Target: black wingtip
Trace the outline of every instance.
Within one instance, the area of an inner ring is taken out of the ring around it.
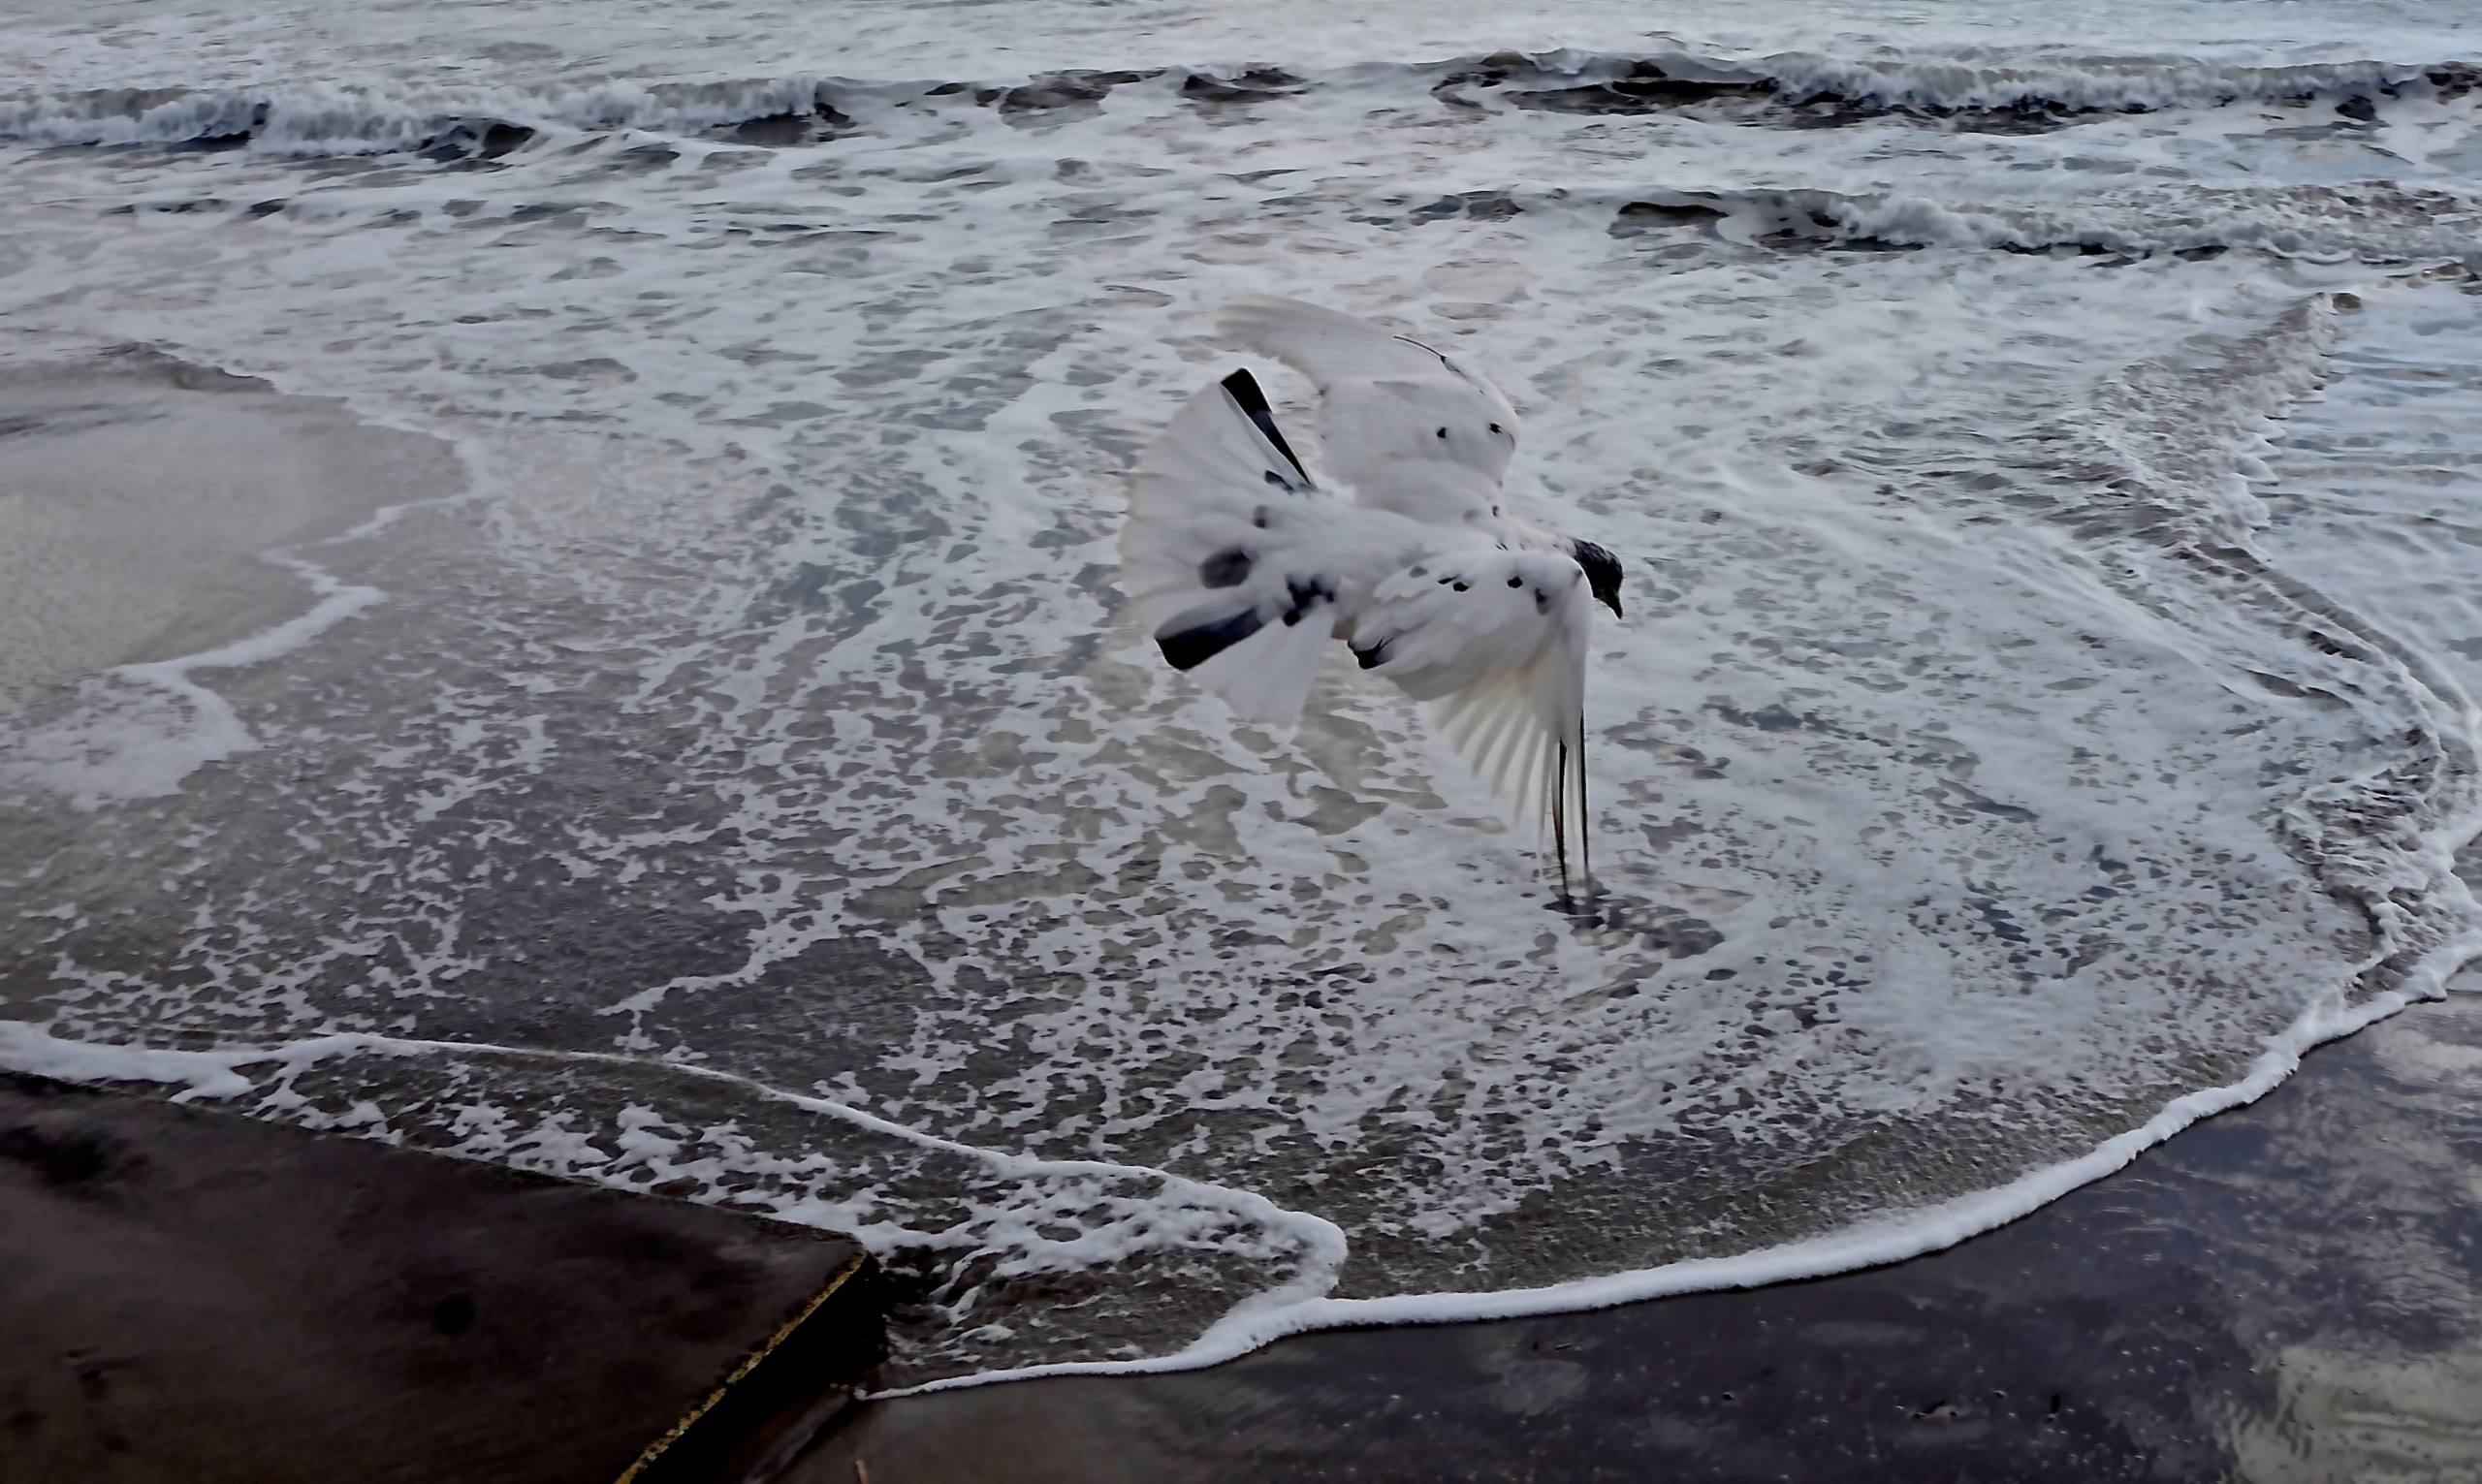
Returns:
[[[1165,660],[1177,670],[1188,671],[1256,634],[1264,624],[1264,617],[1253,608],[1245,608],[1235,613],[1208,621],[1185,624],[1177,629],[1168,624],[1155,636]]]
[[[1290,467],[1304,489],[1312,485],[1307,471],[1284,436],[1274,418],[1270,404],[1251,372],[1245,368],[1232,372],[1223,379],[1222,385],[1241,410],[1270,442]]]

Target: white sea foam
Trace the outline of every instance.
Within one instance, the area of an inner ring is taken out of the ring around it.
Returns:
[[[846,1226],[938,1295],[904,1325],[889,1385],[1059,1365],[1192,1363],[1308,1324],[1515,1311],[1878,1261],[2000,1221],[2279,1077],[2302,1048],[2425,992],[2472,945],[2449,853],[2473,823],[2471,689],[2438,657],[2481,637],[2461,608],[2373,598],[2391,569],[2452,583],[2464,544],[2420,522],[2428,464],[2371,474],[2402,521],[2286,546],[2287,415],[2428,335],[2470,220],[2471,103],[2428,79],[2378,94],[2359,57],[2453,58],[2413,9],[2351,35],[2209,44],[2158,64],[2098,28],[2087,47],[1773,34],[1617,42],[1601,11],[1542,36],[1420,31],[1437,48],[1243,45],[1212,24],[1083,59],[1176,70],[1118,81],[1034,77],[1094,16],[1029,12],[1029,60],[916,67],[922,37],[863,47],[873,79],[1034,79],[1034,88],[736,83],[817,61],[712,48],[617,79],[542,53],[474,54],[473,77],[274,66],[305,43],[254,33],[178,84],[275,98],[314,75],[396,124],[254,122],[251,148],[211,153],[0,149],[25,215],[0,230],[0,311],[42,345],[140,338],[454,439],[488,475],[488,500],[424,509],[313,553],[331,589],[389,595],[239,673],[180,662],[169,782],[81,813],[41,790],[10,801],[0,908],[24,914],[13,1056],[98,1079],[136,1075],[64,1044],[245,1048],[131,1063],[261,1113]],[[1298,737],[1240,732],[1116,621],[1117,480],[1145,436],[1231,353],[1202,337],[1215,302],[1270,284],[1444,333],[1506,371],[1528,415],[1516,498],[1624,554],[1632,620],[1601,630],[1592,709],[1605,899],[1571,918],[1410,709],[1337,673]],[[1797,51],[1986,108],[2032,77],[2065,109],[2157,90],[2157,111],[1975,129],[1918,111],[1788,120],[1771,89],[1653,101],[1592,92],[1666,47],[1716,75]],[[343,158],[448,119],[542,126],[494,159]],[[752,143],[727,125],[810,99],[810,122]],[[2324,73],[2224,103],[2239,68]],[[250,742],[201,764],[200,715]],[[97,84],[80,61],[43,80],[47,97]],[[1519,68],[1493,46],[1584,48]]]
[[[2407,986],[2350,1008],[2335,1003],[2316,1005],[2268,1045],[2241,1082],[2181,1095],[2142,1125],[2109,1140],[2084,1155],[2037,1170],[2000,1187],[1979,1191],[1907,1214],[1902,1219],[1861,1222],[1827,1235],[1723,1258],[1692,1259],[1662,1267],[1534,1288],[1511,1288],[1480,1294],[1408,1294],[1382,1298],[1273,1300],[1237,1307],[1184,1350],[1140,1361],[1065,1362],[932,1381],[888,1394],[906,1395],[999,1380],[1075,1374],[1122,1374],[1201,1368],[1221,1363],[1289,1336],[1334,1328],[1462,1322],[1600,1309],[1659,1298],[1826,1277],[1936,1252],[2021,1217],[2083,1185],[2123,1169],[2143,1152],[2203,1119],[2252,1103],[2292,1075],[2306,1052],[2357,1031],[2419,1000],[2443,994],[2446,977],[2482,953],[2482,931],[2450,940],[2419,965]],[[2459,822],[2468,837],[2482,819]]]
[[[195,769],[231,758],[257,745],[252,734],[222,695],[193,678],[195,673],[266,663],[315,640],[324,631],[383,598],[376,587],[342,584],[304,562],[288,561],[319,594],[312,608],[266,631],[200,654],[117,668],[83,682],[80,704],[54,720],[0,738],[0,783],[59,793],[85,809],[107,801],[159,797],[173,793]]]
[[[1620,54],[1675,48],[1729,59],[1790,53],[1868,58],[1863,64],[1896,73],[1910,57],[1954,56],[1953,67],[1991,71],[2116,71],[2331,65],[2361,58],[2430,60],[2441,38],[2462,39],[2468,15],[2456,0],[2348,0],[2339,4],[2235,7],[2212,0],[2102,0],[2078,7],[2071,36],[2044,15],[2020,8],[1850,0],[1794,6],[1697,0],[1666,8],[1667,34],[1650,34],[1646,10],[1629,0],[1574,0],[1520,16],[1480,0],[1376,0],[1345,10],[1308,0],[1284,0],[1244,8],[1192,1],[1156,7],[1145,25],[1077,0],[1034,0],[1009,6],[1004,24],[893,23],[882,7],[789,0],[742,0],[727,22],[686,34],[670,9],[641,0],[605,7],[589,39],[561,31],[535,6],[447,4],[343,12],[312,0],[256,6],[248,14],[206,13],[167,0],[30,0],[12,14],[11,41],[28,75],[81,88],[251,82],[362,71],[395,77],[463,77],[498,81],[608,74],[708,79],[749,76],[763,68],[883,77],[1001,77],[1012,71],[1305,58],[1390,62],[1522,47]]]

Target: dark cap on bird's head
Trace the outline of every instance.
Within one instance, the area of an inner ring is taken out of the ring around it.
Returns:
[[[1620,562],[1608,550],[1591,542],[1572,540],[1571,553],[1586,576],[1592,596],[1606,605],[1618,616],[1623,616],[1619,597],[1622,570]]]

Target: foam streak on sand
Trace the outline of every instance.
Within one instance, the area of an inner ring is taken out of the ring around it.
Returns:
[[[130,0],[26,25],[36,85],[7,100],[0,184],[33,205],[0,228],[0,312],[49,368],[140,340],[454,446],[476,495],[280,537],[295,605],[181,647],[116,647],[0,720],[0,999],[11,1063],[207,1091],[246,1111],[852,1229],[912,1288],[881,1384],[1202,1362],[1303,1326],[1533,1310],[1831,1269],[1937,1246],[2019,1213],[2278,1078],[2306,1047],[2429,993],[2476,942],[2452,855],[2476,823],[2474,529],[2477,92],[2459,40],[2421,0],[2272,10],[2100,5],[2081,39],[1983,5],[1889,32],[1871,3],[1715,12],[1704,36],[1644,37],[1639,8],[1584,0],[1548,21],[1429,5],[1384,35],[1289,4],[1195,14],[1138,39],[1090,6],[1013,5],[1009,56],[887,28],[833,63],[818,11],[735,0],[749,45],[682,42],[657,7],[617,6],[591,58],[526,6],[374,13],[207,19]],[[1590,709],[1602,897],[1566,915],[1530,891],[1535,863],[1404,704],[1340,684],[1294,738],[1236,730],[1125,622],[1112,539],[1135,451],[1234,354],[1203,337],[1217,303],[1269,287],[1396,319],[1505,373],[1526,421],[1517,508],[1622,554],[1631,619],[1598,628]],[[192,388],[108,434],[155,512],[198,511]],[[455,482],[313,418],[284,435],[420,490]],[[7,508],[45,531],[76,526],[76,477]],[[83,394],[0,433],[76,449]]]
[[[996,1381],[1075,1374],[1124,1374],[1203,1368],[1224,1362],[1284,1338],[1324,1329],[1462,1322],[1592,1310],[1677,1295],[1743,1288],[1826,1277],[1936,1252],[2011,1221],[2126,1166],[2139,1155],[2202,1119],[2244,1106],[2271,1091],[2297,1069],[2302,1056],[2317,1045],[2343,1037],[2438,992],[2434,983],[2432,994],[2395,993],[2348,1010],[2339,1006],[2313,1012],[2268,1047],[2243,1080],[2228,1087],[2203,1089],[2177,1099],[2145,1124],[2114,1138],[2085,1155],[2029,1173],[2007,1185],[1953,1199],[1896,1220],[1861,1223],[1830,1234],[1724,1258],[1695,1259],[1650,1269],[1545,1286],[1471,1294],[1414,1294],[1369,1299],[1319,1298],[1289,1303],[1271,1301],[1237,1308],[1184,1350],[1144,1361],[1049,1364],[927,1382],[884,1394],[908,1395]],[[2482,953],[2482,933],[2450,944],[2442,975]]]
[[[0,736],[0,783],[66,796],[83,810],[110,801],[168,796],[193,772],[259,745],[230,702],[199,676],[266,665],[301,648],[387,596],[377,585],[342,582],[312,560],[319,548],[378,538],[405,511],[487,489],[465,449],[354,415],[332,402],[271,395],[267,384],[133,346],[82,361],[13,368],[6,382],[23,415],[18,437],[39,453],[40,477],[22,462],[0,495],[18,499],[5,529],[19,551],[11,608],[0,612],[0,645],[11,653],[20,689],[74,679],[77,702],[35,704]],[[151,656],[95,669],[93,661],[132,651]]]
[[[266,631],[192,656],[119,667],[86,682],[83,704],[55,724],[19,731],[0,743],[0,780],[63,794],[83,809],[107,801],[159,797],[175,792],[193,771],[253,748],[257,741],[223,697],[191,678],[194,673],[267,663],[300,647],[385,596],[376,587],[343,584],[302,562],[286,561],[319,595],[312,608]],[[187,712],[184,718],[168,721],[148,699],[115,693],[126,684],[142,685],[171,697]]]

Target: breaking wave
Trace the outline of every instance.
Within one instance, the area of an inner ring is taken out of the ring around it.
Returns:
[[[1815,127],[1892,119],[1997,131],[2043,131],[2111,114],[2275,103],[2366,116],[2377,101],[2410,96],[2465,100],[2482,80],[2482,68],[2461,59],[2400,63],[2368,60],[2295,66],[2232,66],[2175,56],[2087,57],[1985,66],[1966,60],[1849,59],[1797,51],[1745,59],[1674,51],[1637,55],[1562,49],[1494,52],[1437,61],[1298,70],[1265,65],[1064,71],[992,80],[873,80],[812,76],[689,83],[607,81],[585,87],[515,90],[295,84],[257,89],[120,88],[0,98],[0,137],[33,144],[245,147],[299,154],[421,152],[495,158],[548,132],[726,133],[759,143],[795,144],[848,133],[888,111],[966,106],[1020,116],[1094,106],[1121,87],[1162,86],[1205,107],[1342,88],[1430,93],[1450,104],[1606,113],[1708,111],[1755,124]]]

